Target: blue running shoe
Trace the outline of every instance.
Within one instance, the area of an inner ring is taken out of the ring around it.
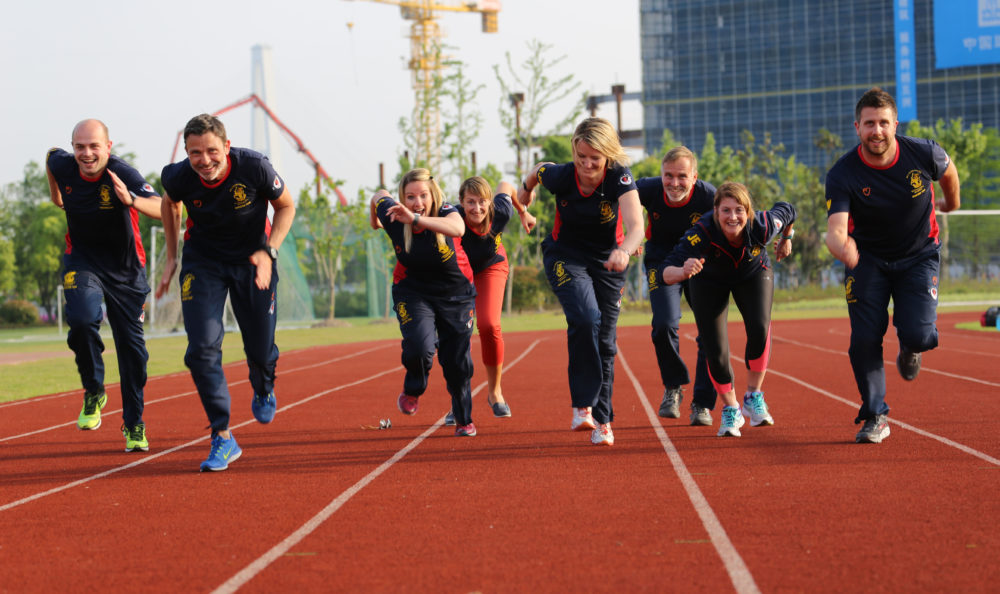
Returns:
[[[237,443],[234,436],[230,432],[230,439],[223,439],[219,434],[213,435],[211,441],[211,448],[209,456],[205,461],[201,463],[200,469],[202,472],[209,471],[222,471],[228,468],[229,463],[233,462],[241,456],[242,450]]]
[[[744,425],[745,421],[739,407],[725,406],[722,411],[722,420],[717,435],[721,437],[728,436],[741,437],[740,427]]]
[[[263,424],[269,423],[273,420],[276,410],[276,397],[273,391],[265,395],[261,395],[255,394],[252,403],[252,411],[254,416],[257,421]]]
[[[755,427],[763,425],[770,426],[774,424],[773,418],[770,414],[767,406],[765,402],[763,391],[746,392],[743,399],[742,414],[750,419],[751,426]]]

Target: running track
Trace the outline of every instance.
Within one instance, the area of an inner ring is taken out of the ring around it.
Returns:
[[[1000,334],[956,330],[954,324],[974,314],[944,314],[939,321],[942,347],[925,355],[918,380],[903,383],[893,367],[897,347],[890,328],[885,351],[893,435],[881,445],[853,444],[858,398],[846,354],[847,320],[778,321],[772,326],[773,354],[765,388],[777,425],[743,429],[743,438],[715,438],[716,428],[695,428],[654,415],[662,392],[646,327],[620,328],[615,398],[615,446],[591,447],[588,433],[570,433],[564,332],[509,333],[503,388],[515,416],[493,419],[482,395],[483,372],[477,368],[475,410],[478,437],[457,438],[441,423],[450,403],[437,365],[417,416],[405,417],[394,408],[402,377],[397,340],[284,352],[279,363],[278,416],[268,427],[252,421],[244,364],[226,366],[234,395],[233,428],[245,455],[222,474],[196,472],[208,451],[206,421],[187,372],[150,379],[145,417],[152,448],[148,454],[124,454],[117,386],[111,386],[103,426],[93,433],[75,429],[80,394],[42,396],[0,406],[0,592],[139,590],[143,592],[404,591],[467,592],[627,591],[742,592],[953,592],[995,591],[1000,580],[1000,417],[993,408],[1000,385]],[[683,326],[683,353],[693,363],[693,326]],[[742,357],[742,327],[729,326],[735,357]],[[367,429],[387,416],[394,426],[386,431]],[[742,359],[734,359],[739,385],[744,383]]]

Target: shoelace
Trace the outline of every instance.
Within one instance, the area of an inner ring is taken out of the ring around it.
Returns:
[[[727,407],[723,409],[723,426],[734,426],[736,425],[735,421],[739,412],[737,408]]]
[[[100,395],[91,395],[87,394],[85,397],[84,411],[86,415],[91,415],[95,413],[98,404],[100,399]]]
[[[144,437],[144,426],[140,425],[137,425],[129,430],[130,439],[134,441],[142,441]]]
[[[758,415],[762,415],[766,413],[766,408],[762,393],[752,393],[748,403],[754,414]]]

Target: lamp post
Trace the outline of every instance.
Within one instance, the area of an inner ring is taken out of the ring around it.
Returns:
[[[163,232],[163,228],[158,226],[150,226],[150,248],[149,268],[150,274],[149,285],[154,285],[156,277],[155,272],[155,265],[157,257],[156,246],[156,238],[157,232]],[[156,294],[155,288],[150,291],[150,304],[149,319],[150,329],[153,329],[155,318]]]
[[[516,156],[516,175],[522,176],[521,143],[521,106],[524,100],[524,92],[509,93],[509,99],[515,111],[515,126],[516,134],[515,138]]]

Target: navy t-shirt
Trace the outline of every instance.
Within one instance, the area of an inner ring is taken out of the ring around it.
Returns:
[[[66,260],[71,265],[84,265],[112,280],[128,283],[144,272],[146,257],[139,230],[138,212],[122,203],[114,192],[114,185],[106,169],[97,179],[83,178],[73,155],[56,147],[48,152],[46,163],[61,193],[67,221]],[[106,168],[112,171],[123,181],[130,192],[136,196],[151,197],[159,195],[140,173],[117,156],[111,155]]]
[[[795,221],[797,211],[790,203],[778,201],[767,211],[755,211],[752,228],[749,222],[743,233],[743,240],[741,246],[732,246],[713,218],[713,212],[705,213],[699,221],[687,231],[659,268],[670,266],[682,267],[688,258],[704,258],[703,270],[697,276],[725,284],[736,284],[769,267],[767,247],[783,228]]]
[[[539,168],[537,175],[538,182],[555,196],[556,214],[552,232],[546,243],[553,242],[561,247],[567,247],[601,259],[606,259],[614,249],[622,243],[624,232],[620,214],[619,199],[624,193],[637,188],[628,167],[618,165],[608,168],[602,181],[590,195],[584,195],[580,189],[573,162],[559,165],[547,164]]]
[[[947,153],[935,141],[896,135],[899,150],[892,163],[884,167],[877,167],[864,161],[859,145],[840,158],[826,176],[826,196],[828,213],[849,212],[848,232],[854,239],[860,250],[886,260],[895,260],[918,253],[938,243],[938,227],[936,221],[932,181],[940,180],[950,162]]]
[[[641,178],[636,183],[640,200],[647,213],[646,239],[644,261],[646,267],[655,267],[666,257],[685,233],[707,212],[712,210],[716,188],[710,183],[697,179],[688,196],[682,202],[672,203],[668,200],[660,177]]]
[[[461,242],[474,273],[479,273],[493,265],[508,259],[502,241],[502,233],[512,216],[513,210],[511,197],[504,193],[499,193],[493,198],[494,213],[490,228],[485,234],[480,234],[466,224],[466,231]]]
[[[462,244],[462,239],[443,235],[444,243],[438,244],[436,232],[423,229],[414,232],[409,252],[405,250],[404,223],[391,221],[387,210],[397,203],[392,197],[383,197],[376,203],[376,213],[393,245],[397,258],[393,283],[427,296],[442,297],[475,295],[472,270]],[[443,217],[458,210],[451,205],[443,204],[437,216]]]
[[[162,182],[166,193],[171,201],[184,203],[188,216],[184,238],[185,255],[191,249],[203,257],[228,262],[244,260],[265,246],[270,230],[268,215],[268,201],[278,199],[284,191],[284,183],[265,156],[249,149],[232,147],[229,154],[229,171],[221,181],[209,186],[191,167],[189,159],[165,166],[162,171]]]

